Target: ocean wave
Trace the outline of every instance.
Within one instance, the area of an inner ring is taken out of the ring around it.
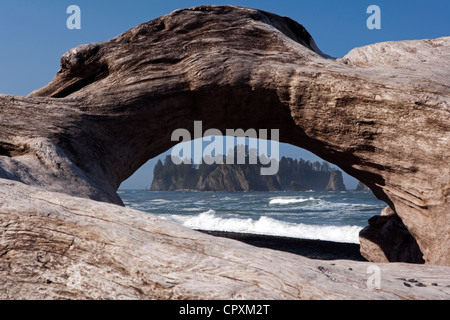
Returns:
[[[214,210],[208,210],[197,215],[191,216],[172,215],[168,218],[187,227],[194,229],[216,231],[223,231],[247,233],[282,236],[297,238],[352,243],[359,243],[359,232],[362,228],[358,226],[353,226],[311,225],[300,223],[290,223],[277,220],[264,216],[256,220],[249,218],[245,219],[237,218],[227,218],[218,216]]]
[[[305,202],[319,200],[312,197],[308,198],[286,198],[281,197],[277,198],[274,198],[270,200],[269,204],[275,205],[274,204],[284,205],[296,203],[303,203]]]
[[[172,202],[166,199],[151,199],[153,200],[149,200],[149,202],[156,203],[168,203]]]
[[[298,207],[302,209],[310,210],[315,212],[318,211],[322,211],[327,214],[331,211],[349,211],[347,212],[362,211],[375,210],[381,207],[379,204],[352,203],[340,202],[332,202],[312,197],[306,198],[284,197],[278,197],[273,199],[272,197],[268,204],[272,207],[280,206],[278,207],[290,207],[294,208]]]

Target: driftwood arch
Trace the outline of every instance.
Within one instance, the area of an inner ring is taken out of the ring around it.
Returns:
[[[280,129],[280,141],[304,148],[335,164],[370,187],[377,197],[386,202],[416,240],[426,263],[450,264],[448,247],[450,232],[447,220],[449,212],[450,174],[448,141],[450,141],[448,71],[441,64],[449,57],[450,39],[446,38],[373,46],[353,50],[342,59],[332,59],[321,52],[305,29],[291,19],[256,10],[231,6],[204,6],[176,12],[140,25],[106,42],[83,45],[70,50],[61,59],[61,70],[49,84],[26,97],[0,96],[3,121],[0,125],[0,177],[45,187],[49,190],[120,204],[120,199],[115,192],[119,185],[149,159],[173,146],[170,135],[177,128],[191,129],[195,120],[202,120],[204,128]],[[409,63],[420,58],[418,49],[431,54],[413,71]],[[388,234],[377,234],[389,244]]]

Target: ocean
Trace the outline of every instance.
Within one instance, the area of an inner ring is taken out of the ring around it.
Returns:
[[[156,215],[193,229],[212,231],[222,231],[257,234],[289,237],[294,238],[331,241],[349,243],[359,243],[358,235],[360,230],[368,225],[368,219],[375,215],[379,215],[386,204],[378,200],[370,191],[359,191],[323,192],[316,191],[298,192],[237,192],[233,193],[219,192],[191,192],[185,191],[169,192],[134,190],[122,190],[117,192],[126,206]]]

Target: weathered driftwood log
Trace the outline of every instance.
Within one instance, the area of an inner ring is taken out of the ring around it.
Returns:
[[[0,299],[450,299],[450,266],[389,263],[377,264],[345,260],[324,261],[311,259],[279,251],[254,247],[234,240],[215,237],[191,230],[146,213],[115,205],[46,191],[41,188],[27,186],[15,181],[0,179]]]
[[[450,89],[449,84],[450,38],[383,43],[355,49],[341,59],[333,59],[321,53],[306,30],[291,19],[252,9],[229,6],[204,6],[178,11],[138,26],[109,41],[79,46],[66,53],[61,60],[61,70],[49,84],[26,97],[0,95],[0,177],[46,190],[47,201],[58,192],[77,197],[121,204],[116,192],[117,187],[146,161],[172,146],[171,133],[178,128],[193,129],[194,120],[203,120],[203,129],[216,128],[224,132],[228,128],[280,129],[280,140],[305,148],[332,162],[370,187],[377,197],[386,202],[416,241],[426,263],[450,265],[449,194]],[[48,231],[36,245],[58,245],[48,236],[64,228],[64,213],[48,228],[44,210],[31,200],[26,185],[14,184],[16,208],[3,205],[1,230],[3,251],[0,255],[3,272],[8,272],[12,284],[16,274],[9,269],[20,256],[13,247],[23,241],[20,231],[14,233],[14,218],[22,224],[30,206],[35,208],[34,228]],[[67,250],[52,254],[52,260],[67,271]],[[102,208],[91,213],[110,211],[128,213],[128,209],[85,201]],[[9,184],[2,182],[0,203],[8,201]],[[99,249],[106,240],[91,231],[93,245]],[[81,204],[75,211],[79,220],[73,227],[83,225],[85,217]],[[133,255],[134,246],[117,246],[122,255]],[[72,212],[62,201],[51,210],[58,212]],[[154,220],[163,229],[175,226]],[[165,231],[180,236],[187,230]],[[190,240],[205,237],[190,232]],[[125,235],[132,232],[120,221]],[[104,233],[114,243],[115,233]],[[210,273],[216,275],[223,271],[214,269]],[[386,248],[384,240],[382,251],[399,247]],[[231,243],[216,239],[213,243]],[[89,259],[96,259],[94,249]],[[301,277],[293,270],[291,277]],[[173,259],[164,255],[158,259]],[[65,201],[76,201],[64,196]],[[365,254],[370,260],[371,252]]]

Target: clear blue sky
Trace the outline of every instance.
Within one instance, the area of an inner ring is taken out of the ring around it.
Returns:
[[[245,6],[269,11],[292,18],[305,26],[323,52],[335,57],[343,56],[352,48],[383,41],[434,38],[450,35],[450,0],[312,0],[270,1],[266,0],[236,1],[211,1],[167,0],[162,1],[142,0],[15,0],[0,0],[0,93],[19,95],[25,95],[49,82],[58,70],[60,56],[70,49],[80,44],[107,40],[140,23],[148,21],[177,9],[191,7],[203,4],[231,4]],[[65,22],[69,16],[66,12],[67,7],[74,4],[81,8],[81,30],[68,30]],[[369,16],[366,12],[367,7],[374,4],[381,8],[381,30],[369,30],[366,26],[366,21]],[[148,175],[152,165],[148,165],[131,180],[122,186],[128,188],[149,186],[151,179]],[[291,156],[312,156],[288,146],[283,146],[282,151]]]

